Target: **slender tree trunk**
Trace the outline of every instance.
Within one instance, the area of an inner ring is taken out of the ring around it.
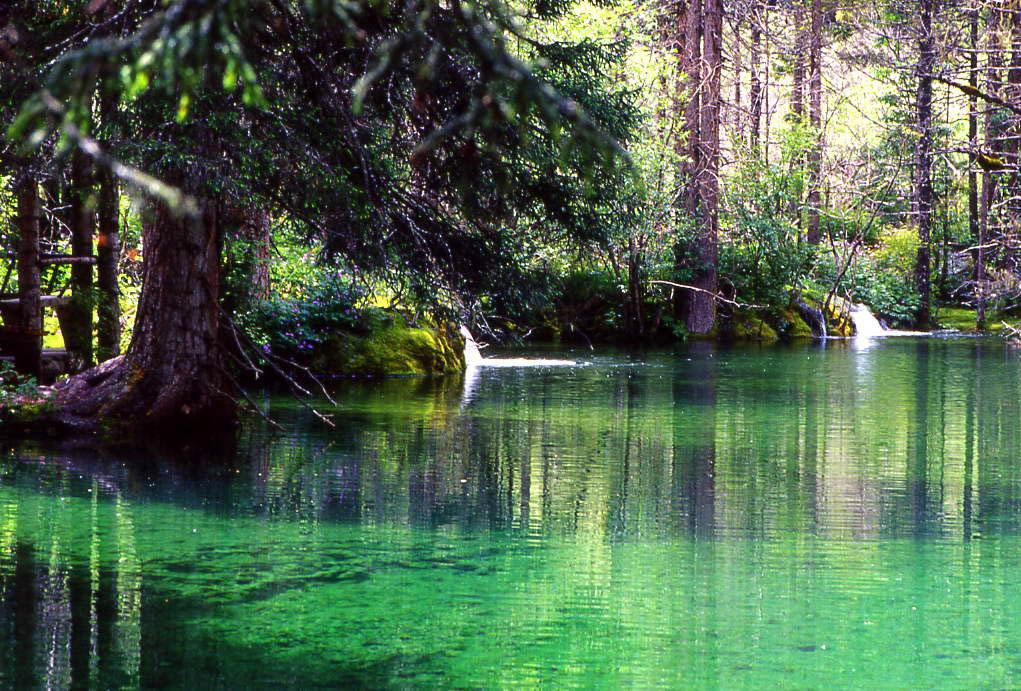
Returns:
[[[742,109],[743,103],[742,80],[743,62],[741,28],[741,17],[736,17],[733,24],[734,32],[732,55],[732,65],[734,78],[733,85],[733,101],[730,108],[733,119],[733,124],[737,141],[743,145],[747,143],[745,132],[745,117]]]
[[[822,33],[823,13],[821,0],[811,0],[810,38],[809,43],[809,119],[814,139],[809,155],[808,162],[807,238],[809,243],[818,244],[820,240],[820,221],[822,170],[821,169],[823,142],[822,123]]]
[[[92,339],[94,298],[93,293],[93,271],[91,263],[78,262],[71,264],[71,279],[72,301],[68,311],[64,336],[66,348],[74,363],[74,369],[85,369],[93,363],[93,348]],[[91,257],[93,253],[94,217],[92,206],[91,165],[87,157],[76,149],[71,158],[70,222],[71,236],[71,254],[76,257]]]
[[[980,220],[977,165],[976,152],[978,148],[978,100],[976,94],[978,87],[978,28],[979,8],[972,7],[969,14],[969,70],[968,83],[972,90],[968,98],[969,109],[968,118],[969,158],[968,191],[969,227],[972,240],[978,247],[974,256],[975,265],[974,272],[976,303],[976,325],[978,329],[984,329],[986,324],[984,286],[985,279],[984,224]]]
[[[792,85],[790,104],[790,117],[795,122],[802,122],[804,115],[804,88],[806,61],[805,41],[804,0],[793,0],[793,15],[795,44],[793,52]]]
[[[993,210],[997,195],[997,181],[995,173],[984,167],[981,182],[980,232],[977,268],[981,267],[981,276],[976,278],[980,292],[979,302],[982,308],[981,318],[984,326],[987,316],[988,302],[990,295],[987,274],[990,253],[987,246],[1001,239],[997,232]],[[998,37],[1003,28],[1003,15],[996,7],[989,15],[989,25],[985,27],[986,79],[985,91],[991,94],[1002,97],[1002,82],[1000,74],[1003,64]],[[984,117],[984,152],[994,156],[1000,149],[1002,143],[1000,139],[1001,129],[996,117],[997,113],[995,109],[986,106]]]
[[[808,37],[805,25],[805,0],[793,0],[792,8],[795,42],[793,51],[792,83],[790,99],[790,108],[787,118],[789,122],[799,125],[804,124],[804,101],[806,58],[805,44]],[[792,196],[788,205],[788,214],[800,232],[803,228],[803,189],[797,189],[798,196]],[[799,152],[791,161],[792,174],[799,175],[804,173],[805,161],[803,153]]]
[[[772,124],[771,77],[772,47],[769,30],[770,22],[770,10],[773,5],[773,0],[766,0],[762,7],[762,26],[765,30],[763,37],[763,49],[764,53],[763,70],[762,102],[763,126],[761,136],[764,160],[768,165],[770,159],[771,128]]]
[[[41,356],[42,322],[39,254],[40,210],[37,181],[27,176],[18,183],[16,192],[18,211],[19,246],[18,259],[19,301],[18,346],[15,353],[15,364],[18,371],[38,377],[41,371]]]
[[[119,354],[121,337],[118,274],[118,266],[120,255],[119,222],[119,194],[116,180],[109,171],[103,170],[98,173],[99,180],[98,221],[97,278],[98,297],[97,306],[97,334],[98,358],[100,362],[108,360]]]
[[[982,329],[986,328],[988,289],[986,275],[986,249],[985,245],[989,236],[989,209],[993,196],[993,183],[992,176],[988,171],[984,171],[982,176],[981,203],[976,270],[977,309],[976,322],[977,328]]]
[[[635,342],[640,342],[644,334],[644,318],[643,311],[644,293],[643,289],[644,279],[642,270],[641,251],[633,235],[628,241],[628,308],[627,312],[629,337]]]
[[[1006,264],[1014,273],[1019,268],[1015,262],[1018,229],[1021,228],[1021,116],[1014,113],[1009,115],[1007,126],[1008,136],[1004,145],[1005,161],[1009,167],[1007,175],[1008,201],[1006,205],[1008,224],[1014,237],[1005,246]],[[1021,3],[1015,0],[1009,6],[1010,66],[1007,73],[1006,100],[1012,103],[1021,103]]]
[[[982,184],[984,236],[985,244],[997,244],[996,251],[986,253],[986,272],[991,258],[994,264],[1002,268],[1006,262],[1006,249],[999,214],[995,213],[999,194],[998,180],[999,174],[995,171],[984,168]],[[993,6],[985,32],[986,76],[986,92],[1002,99],[1004,95],[1004,81],[1000,72],[1005,68],[1000,38],[1005,30],[1005,19],[1002,0],[998,0]],[[1000,111],[992,107],[986,107],[984,121],[984,153],[997,157],[1002,156],[1004,129]],[[988,290],[985,296],[988,301]]]
[[[751,17],[750,75],[749,103],[750,139],[752,152],[757,156],[760,145],[760,133],[762,114],[762,85],[760,73],[762,31],[760,23],[759,2],[755,1],[752,6]]]
[[[916,317],[916,323],[919,328],[928,328],[931,323],[931,266],[930,247],[933,198],[932,168],[933,164],[932,100],[933,86],[933,73],[936,59],[933,26],[936,0],[920,0],[920,23],[919,56],[917,71],[917,82],[916,118],[919,135],[916,151],[916,203],[918,218],[918,230],[919,246],[916,259],[915,276],[916,287],[919,294],[919,307]]]
[[[703,292],[692,292],[686,327],[693,334],[708,334],[714,329],[716,319],[717,267],[719,172],[720,140],[720,94],[722,63],[722,29],[723,9],[722,0],[705,0],[703,19],[703,98],[700,105],[699,165],[696,175],[700,209],[697,215],[697,265],[693,284]]]

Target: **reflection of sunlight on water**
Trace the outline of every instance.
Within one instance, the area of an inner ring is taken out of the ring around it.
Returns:
[[[469,330],[465,326],[460,326],[460,334],[465,339],[464,356],[466,367],[464,379],[464,392],[462,396],[462,408],[471,401],[479,382],[480,368],[534,368],[557,367],[571,367],[581,364],[575,361],[562,359],[528,358],[486,358],[482,356],[480,348]]]
[[[470,402],[476,393],[477,388],[479,384],[481,371],[488,368],[500,369],[521,368],[531,368],[574,367],[583,366],[587,364],[571,360],[536,358],[482,358],[467,365],[464,375],[464,390],[461,404],[462,408]]]

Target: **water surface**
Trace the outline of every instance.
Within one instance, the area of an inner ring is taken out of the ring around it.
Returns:
[[[459,378],[350,383],[340,388],[330,430],[287,399],[265,399],[271,414],[289,429],[281,436],[254,421],[244,429],[237,456],[216,463],[198,454],[169,461],[144,454],[96,452],[48,443],[7,441],[0,462],[0,686],[398,686],[885,687],[1015,687],[1021,685],[1021,376],[1018,353],[993,340],[909,338],[782,348],[720,349],[707,345],[641,355],[570,353],[585,367],[483,368],[467,384]]]

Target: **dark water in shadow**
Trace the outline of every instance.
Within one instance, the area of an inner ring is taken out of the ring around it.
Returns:
[[[1021,684],[1021,373],[1017,354],[996,341],[909,339],[786,348],[718,350],[704,344],[672,353],[588,357],[582,368],[486,368],[466,387],[460,379],[352,383],[340,391],[331,431],[288,400],[266,400],[289,433],[276,436],[256,421],[244,430],[237,458],[164,460],[55,449],[38,443],[9,443],[0,462],[0,686],[459,686],[597,685],[759,687],[1012,687]]]

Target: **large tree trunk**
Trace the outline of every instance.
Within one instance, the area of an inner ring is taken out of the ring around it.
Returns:
[[[694,285],[700,291],[691,293],[690,307],[687,316],[687,329],[693,334],[708,334],[715,326],[716,314],[718,231],[719,223],[718,214],[720,137],[720,97],[722,62],[721,42],[723,9],[721,0],[705,0],[703,15],[703,96],[700,106],[699,164],[696,174],[699,206],[696,231],[696,268]]]
[[[811,0],[810,36],[809,47],[809,119],[814,139],[808,158],[807,238],[809,243],[817,245],[820,241],[820,217],[822,172],[821,168],[823,143],[822,124],[822,32],[823,14],[821,0]]]
[[[121,338],[118,275],[118,266],[120,254],[119,223],[119,195],[116,181],[109,171],[104,170],[99,172],[99,198],[97,211],[98,221],[97,277],[98,298],[97,305],[97,336],[98,358],[101,362],[119,355]]]
[[[678,223],[686,231],[686,224],[694,224],[698,206],[698,193],[695,182],[696,171],[699,165],[700,120],[699,115],[702,96],[701,80],[702,76],[701,53],[702,18],[702,0],[684,0],[679,5],[676,27],[676,42],[680,75],[677,92],[678,118],[682,120],[685,137],[678,140],[679,167],[678,177],[681,188]],[[690,238],[688,232],[678,232],[674,250],[675,269],[679,273],[683,271],[688,261],[687,251]],[[686,292],[678,291],[674,298],[675,316],[679,319],[685,319],[690,306],[690,295]]]
[[[187,431],[224,430],[234,418],[235,403],[227,393],[228,383],[220,338],[219,233],[215,205],[205,202],[196,216],[181,216],[155,201],[143,226],[143,285],[132,339],[126,355],[69,380],[59,388],[57,401],[69,421],[104,419],[170,430],[177,434]]]
[[[694,0],[684,4],[678,18],[680,38],[680,65],[688,98],[683,113],[687,136],[682,153],[683,158],[679,174],[684,186],[681,222],[691,224],[690,231],[679,238],[675,251],[675,260],[679,270],[690,261],[694,263],[694,290],[684,290],[676,293],[675,308],[678,318],[683,318],[690,333],[707,334],[715,328],[717,279],[718,195],[719,138],[722,53],[722,0]],[[689,248],[692,244],[693,256],[689,258]]]
[[[933,188],[932,177],[933,155],[932,151],[933,137],[932,110],[933,72],[936,60],[933,27],[936,0],[920,0],[920,22],[919,55],[917,71],[917,82],[916,119],[919,135],[916,151],[916,180],[915,189],[919,245],[916,258],[915,281],[920,301],[915,323],[920,328],[929,328],[931,321],[930,237],[933,202]]]

